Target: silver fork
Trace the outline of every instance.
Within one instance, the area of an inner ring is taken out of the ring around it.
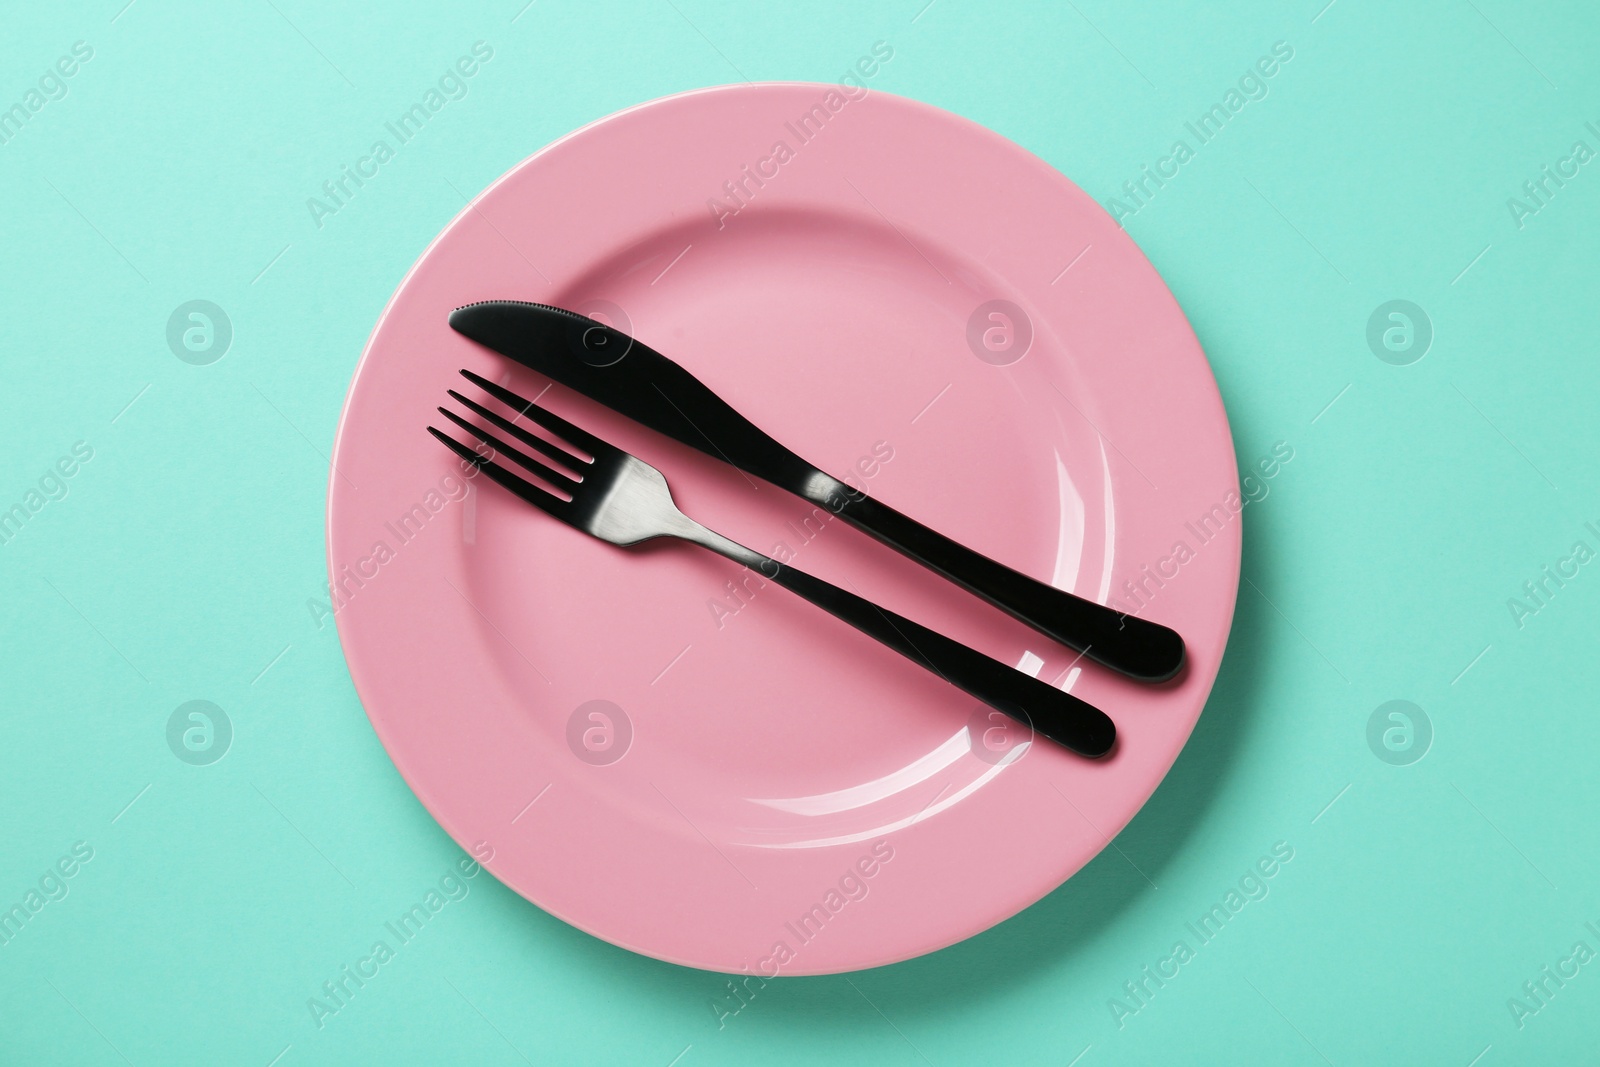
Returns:
[[[1091,704],[856,595],[732,541],[683,514],[675,504],[664,476],[655,468],[501,386],[465,369],[461,374],[492,397],[588,458],[583,457],[451,389],[448,394],[472,413],[550,461],[546,463],[442,406],[439,413],[498,453],[508,456],[559,493],[540,487],[430,425],[429,432],[500,485],[568,525],[617,546],[629,546],[660,537],[673,537],[697,544],[749,568],[871,636],[965,692],[1074,751],[1096,759],[1112,749],[1116,733],[1112,720]]]

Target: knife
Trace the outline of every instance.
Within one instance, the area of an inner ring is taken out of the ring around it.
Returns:
[[[860,529],[979,596],[1042,633],[1105,666],[1141,681],[1160,682],[1177,675],[1185,660],[1183,638],[1171,629],[1080,597],[1023,574],[954,541],[815,467],[755,426],[680,365],[641,342],[605,324],[564,309],[529,302],[497,300],[467,304],[451,313],[449,325],[461,334],[652,429],[828,509]]]

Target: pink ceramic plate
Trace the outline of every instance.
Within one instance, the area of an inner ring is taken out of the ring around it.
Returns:
[[[554,915],[615,944],[673,962],[730,972],[817,974],[887,964],[946,946],[1013,915],[1075,873],[1127,823],[1168,771],[1198,718],[1228,636],[1239,571],[1238,483],[1227,420],[1207,362],[1177,304],[1137,247],[1088,196],[1043,162],[992,132],[922,103],[825,85],[769,84],[696,91],[626,110],[553,143],[504,176],[449,225],[399,287],[362,356],[339,428],[329,506],[329,548],[341,638],[362,703],[401,773],[442,826],[501,880]],[[1077,692],[1116,718],[1120,747],[1098,763],[996,726],[973,700],[818,610],[705,551],[675,542],[626,551],[581,536],[460,467],[424,430],[465,366],[535,396],[547,383],[449,330],[451,308],[485,298],[533,299],[605,318],[677,360],[782,442],[903,511],[1012,566],[1175,627],[1186,637],[1191,665],[1176,683],[1150,688],[1115,677],[808,505],[553,386],[543,402],[664,470],[683,509],[723,532]]]

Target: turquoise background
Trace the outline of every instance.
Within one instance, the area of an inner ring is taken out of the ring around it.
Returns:
[[[185,0],[101,0],[85,5],[6,5],[0,47],[0,107],[10,107],[80,39],[94,55],[0,150],[2,509],[20,501],[79,440],[94,454],[0,551],[1,909],[20,901],[79,840],[94,854],[0,951],[0,1062],[24,1064],[624,1063],[1455,1064],[1590,1063],[1600,1036],[1600,961],[1583,966],[1519,1025],[1507,1001],[1583,942],[1600,952],[1600,785],[1600,565],[1586,565],[1520,626],[1507,602],[1600,526],[1596,277],[1600,163],[1589,163],[1519,228],[1506,202],[1581,139],[1600,151],[1600,13],[1577,0],[1190,4],[812,4],[781,12],[703,0],[597,5],[550,1],[333,7],[296,0],[214,5]],[[744,79],[834,80],[880,39],[896,52],[871,85],[959,112],[1030,148],[1105,204],[1280,40],[1294,49],[1267,87],[1126,223],[1186,308],[1216,370],[1243,464],[1286,442],[1295,454],[1247,511],[1244,576],[1229,654],[1193,741],[1148,806],[1101,857],[1038,905],[980,937],[931,956],[863,974],[778,981],[718,1028],[723,979],[625,953],[554,920],[483,875],[319,1030],[305,1003],[461,857],[395,773],[362,713],[332,627],[317,629],[305,604],[323,582],[326,462],[347,383],[370,327],[406,269],[470,196],[544,143],[614,110],[674,91]],[[316,227],[305,203],[478,39],[495,57],[348,205]],[[1109,1003],[1156,961],[1278,841],[1294,856],[1212,942],[1120,1025]],[[223,708],[234,731],[225,759],[200,767],[176,759],[165,732],[174,708],[199,698]],[[168,348],[167,318],[192,298],[221,305],[234,334],[220,361],[191,366]],[[1420,305],[1435,335],[1421,361],[1392,366],[1367,345],[1368,317],[1394,298]],[[1434,736],[1421,761],[1391,765],[1367,741],[1374,709],[1396,698],[1420,706]]]

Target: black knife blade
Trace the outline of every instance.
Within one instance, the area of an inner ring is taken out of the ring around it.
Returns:
[[[498,300],[468,304],[453,311],[448,322],[459,333],[558,382],[650,428],[835,512],[847,521],[1091,660],[1142,681],[1161,682],[1177,674],[1185,660],[1182,637],[1165,626],[1123,613],[1026,576],[940,534],[813,466],[757,427],[677,363],[634,338],[600,322],[561,308],[527,302]]]

